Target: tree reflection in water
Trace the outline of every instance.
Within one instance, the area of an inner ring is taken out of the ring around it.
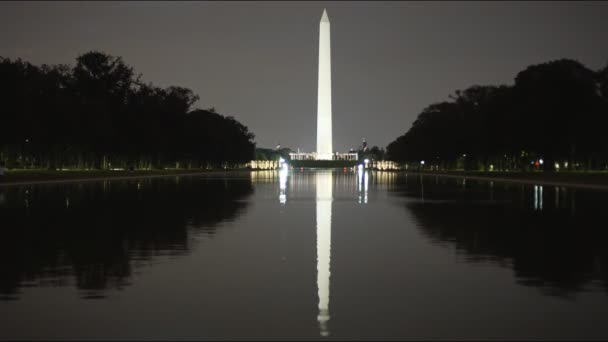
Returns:
[[[469,263],[492,263],[513,269],[517,282],[523,285],[537,287],[545,294],[557,296],[570,297],[578,292],[602,289],[608,292],[608,251],[605,247],[608,235],[605,225],[608,220],[608,211],[602,207],[608,194],[604,192],[549,186],[529,186],[470,180],[466,181],[434,177],[408,176],[407,182],[404,176],[399,177],[397,193],[408,198],[405,205],[413,214],[424,234],[436,243],[453,247]],[[423,188],[425,200],[421,199]]]
[[[103,298],[108,288],[119,289],[129,285],[133,270],[151,261],[156,257],[188,254],[197,235],[212,237],[220,223],[235,219],[245,208],[248,202],[240,200],[254,193],[250,179],[231,179],[229,183],[222,179],[190,178],[164,178],[154,179],[6,188],[0,190],[0,210],[2,237],[0,241],[0,299],[18,299],[20,288],[31,286],[56,286],[69,284],[73,278],[83,298]]]

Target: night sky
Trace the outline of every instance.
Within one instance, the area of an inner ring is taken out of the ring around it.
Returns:
[[[94,49],[121,57],[139,73],[144,81],[160,86],[176,85],[190,88],[201,97],[196,106],[202,108],[215,107],[219,113],[233,116],[254,131],[258,147],[273,147],[280,142],[282,146],[309,152],[315,150],[317,88],[318,26],[323,8],[327,8],[331,23],[333,122],[334,149],[342,151],[359,146],[364,136],[370,145],[384,146],[407,130],[423,108],[431,103],[444,100],[455,90],[478,84],[512,84],[515,74],[529,65],[561,58],[576,59],[592,69],[600,69],[608,60],[608,2],[444,2],[274,2],[0,2],[0,56],[12,58],[20,57],[35,64],[74,64],[77,55]]]

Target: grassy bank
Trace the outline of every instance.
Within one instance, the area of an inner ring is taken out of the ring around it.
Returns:
[[[426,175],[438,175],[438,176],[486,180],[491,180],[505,182],[510,182],[545,185],[553,185],[608,190],[608,172],[604,171],[566,171],[550,173],[538,172],[492,172],[470,171],[424,171],[415,173]]]
[[[0,181],[0,186],[5,185],[30,184],[40,184],[58,182],[87,181],[91,181],[109,179],[126,179],[152,177],[159,177],[196,174],[221,172],[230,171],[239,171],[234,169],[229,170],[219,169],[215,170],[203,169],[171,169],[169,170],[138,170],[131,172],[124,170],[67,170],[63,171],[41,170],[9,170]]]
[[[117,171],[105,170],[77,170],[61,171],[39,170],[9,170],[0,181],[0,186],[28,184],[40,184],[66,182],[93,181],[112,179],[130,179],[187,175],[212,174],[248,170],[226,169],[172,169],[168,170],[138,170],[131,172],[124,170]],[[550,173],[534,172],[491,172],[469,171],[423,171],[409,173],[422,175],[485,180],[491,180],[499,182],[505,182],[546,185],[551,185],[586,188],[602,190],[608,190],[608,172],[595,171],[591,172],[575,171]]]

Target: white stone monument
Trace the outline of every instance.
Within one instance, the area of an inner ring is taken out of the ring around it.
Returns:
[[[332,132],[332,110],[331,87],[331,64],[330,41],[330,22],[326,10],[324,9],[320,23],[319,38],[319,59],[318,80],[317,125],[317,143],[316,152],[308,153],[300,152],[299,147],[297,152],[290,153],[290,160],[327,160],[358,161],[358,153],[334,153],[333,149]]]
[[[316,160],[333,160],[332,134],[332,112],[331,89],[331,65],[330,42],[330,23],[325,8],[320,22],[319,39],[319,57],[318,80],[317,138],[317,143]]]

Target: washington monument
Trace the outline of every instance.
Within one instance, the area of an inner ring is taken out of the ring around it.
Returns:
[[[316,159],[321,160],[333,160],[332,133],[332,112],[331,89],[331,65],[330,42],[330,22],[326,10],[324,9],[320,23],[319,38],[319,57],[318,80],[318,98],[317,121],[317,144]]]

